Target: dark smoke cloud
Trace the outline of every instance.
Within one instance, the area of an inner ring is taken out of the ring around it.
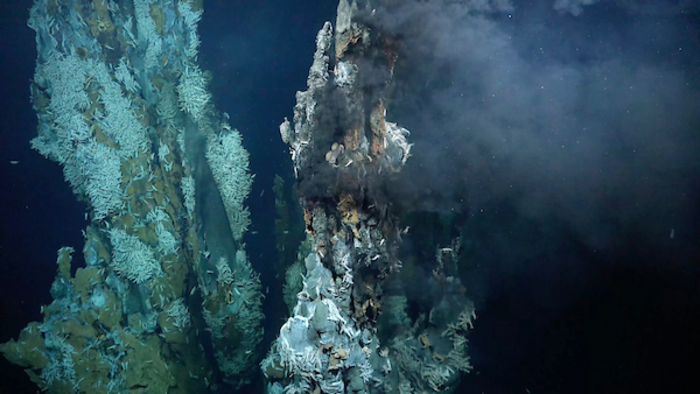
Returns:
[[[507,204],[519,217],[543,221],[556,219],[568,223],[591,246],[606,246],[619,227],[641,226],[648,236],[691,236],[690,218],[697,218],[698,181],[694,177],[700,168],[698,49],[698,9],[677,1],[667,8],[629,1],[607,2],[558,0],[553,2],[421,1],[396,2],[367,19],[397,36],[402,46],[395,81],[399,81],[389,115],[411,130],[415,148],[398,188],[407,209],[474,212]]]
[[[388,118],[411,130],[415,146],[398,183],[391,189],[406,211],[429,211],[411,225],[411,246],[415,251],[440,234],[428,225],[430,217],[446,218],[457,212],[463,236],[464,259],[460,262],[460,276],[480,316],[470,341],[470,355],[480,375],[470,377],[459,392],[614,392],[618,386],[647,392],[695,376],[685,368],[697,353],[697,326],[700,297],[696,288],[700,253],[700,119],[700,11],[691,2],[601,1],[594,3],[552,0],[499,2],[404,1],[376,11],[373,23],[394,33],[401,43]],[[668,369],[659,376],[655,360],[668,360]],[[406,289],[421,289],[421,283],[405,283]],[[629,339],[643,325],[649,330]],[[431,267],[428,255],[423,266]]]

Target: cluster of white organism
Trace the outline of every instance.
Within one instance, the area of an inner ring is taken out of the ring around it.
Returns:
[[[129,69],[126,59],[122,57],[114,72],[115,78],[124,85],[125,88],[128,92],[135,93],[141,89],[140,85],[135,80]]]
[[[246,231],[250,222],[248,209],[244,206],[244,202],[250,192],[252,185],[252,177],[249,171],[249,153],[243,148],[240,133],[225,125],[219,135],[208,137],[206,156],[210,166],[212,174],[221,195],[234,239],[240,240]]]
[[[201,42],[197,33],[197,26],[202,16],[202,11],[193,11],[189,3],[185,1],[180,1],[177,5],[178,11],[183,18],[187,33],[187,44],[184,51],[186,56],[191,59],[195,59],[197,55],[199,46]]]
[[[277,340],[273,343],[273,352],[279,356],[280,365],[287,370],[288,374],[304,375],[314,374],[320,370],[321,363],[319,354],[315,352],[314,346],[308,341],[301,339],[309,326],[309,322],[307,318],[300,316],[292,316],[282,326],[280,330],[281,334]],[[304,360],[313,362],[305,365]]]
[[[173,319],[174,323],[172,324],[179,329],[184,331],[189,326],[190,322],[190,318],[189,309],[185,305],[182,298],[179,298],[171,303],[165,311],[168,316]]]
[[[120,155],[126,158],[136,157],[140,151],[145,151],[149,144],[146,128],[140,123],[132,109],[132,101],[124,96],[120,85],[112,77],[107,66],[101,62],[90,61],[90,75],[96,79],[101,88],[100,102],[104,105],[105,112],[104,117],[97,122],[107,136],[119,145]]]
[[[160,208],[153,208],[147,215],[147,220],[155,226],[155,230],[158,241],[158,247],[160,252],[164,254],[173,254],[177,252],[179,243],[171,231],[165,228],[165,224],[168,224],[170,228],[170,217]]]
[[[150,248],[137,237],[129,234],[120,229],[111,229],[109,232],[110,239],[112,246],[112,266],[117,273],[136,283],[143,283],[164,275],[159,262],[155,257]]]
[[[233,273],[230,267],[229,267],[227,259],[222,256],[217,263],[216,266],[218,274],[217,279],[217,283],[218,283],[225,287],[233,284],[234,280]]]
[[[49,386],[56,381],[68,381],[75,384],[75,365],[73,361],[73,357],[76,353],[75,348],[71,345],[61,336],[49,330],[45,334],[46,341],[45,344],[47,349],[51,354],[48,364],[43,368],[40,377],[45,386]]]
[[[341,394],[345,393],[345,385],[342,379],[342,375],[339,371],[333,379],[325,379],[320,382],[322,392],[332,394]]]
[[[177,89],[181,109],[192,116],[194,122],[199,122],[203,118],[206,109],[211,99],[211,96],[206,87],[206,83],[204,79],[203,73],[197,65],[193,64],[186,64],[183,69]]]
[[[344,62],[340,61],[336,66],[335,70],[335,83],[340,86],[354,86],[357,73],[357,66],[348,62]]]
[[[194,214],[195,206],[195,182],[193,176],[186,176],[181,179],[181,187],[184,198],[184,204],[190,218]]]
[[[203,315],[214,338],[219,339],[226,338],[225,326],[230,322],[235,322],[236,327],[243,333],[239,339],[240,345],[234,350],[230,349],[226,350],[217,348],[214,353],[220,368],[225,374],[232,376],[241,374],[247,369],[255,356],[253,351],[262,339],[261,322],[264,317],[261,311],[262,296],[260,280],[253,270],[244,251],[240,248],[236,253],[232,263],[228,262],[226,258],[221,257],[216,264],[217,276],[217,284],[220,291],[226,291],[221,300],[225,300],[226,308],[220,308],[215,312],[211,312],[207,308],[203,308]]]
[[[207,309],[203,307],[202,312],[202,316],[207,324],[208,328],[207,329],[211,334],[214,338],[221,339],[225,338],[224,332],[224,328],[228,320],[228,316],[220,313],[215,315]]]
[[[35,82],[39,85],[46,88],[51,92],[52,99],[49,105],[49,111],[57,115],[79,111],[83,111],[88,109],[90,105],[90,100],[85,89],[84,85],[87,79],[87,61],[82,60],[74,55],[64,55],[55,50],[49,50],[46,54],[46,62],[42,64],[38,64],[35,71],[34,78]]]
[[[153,0],[134,0],[134,5],[139,43],[147,45],[145,57],[145,66],[146,70],[157,67],[160,63],[160,56],[162,53],[162,39],[156,30],[154,22],[150,15],[150,6]]]
[[[163,167],[167,172],[171,171],[173,167],[173,163],[169,161],[167,157],[170,152],[170,150],[167,144],[162,143],[162,140],[159,145],[158,152],[158,156],[159,160]]]
[[[32,140],[32,146],[46,156],[64,165],[64,174],[76,192],[87,196],[94,211],[94,218],[98,220],[123,209],[123,192],[121,184],[121,158],[134,157],[147,148],[148,142],[145,127],[139,122],[131,108],[131,101],[123,96],[121,86],[115,79],[122,81],[127,89],[133,80],[125,64],[121,62],[114,79],[105,64],[92,60],[83,60],[74,55],[65,55],[52,48],[42,53],[46,61],[38,65],[35,74],[35,82],[51,95],[47,113],[40,114],[43,123],[39,130],[39,135]],[[93,112],[93,121],[103,131],[106,136],[118,145],[117,149],[98,142],[84,114],[91,105],[86,86],[99,93],[98,99],[103,106],[104,112],[98,109]]]
[[[179,109],[174,86],[170,83],[164,83],[160,91],[159,100],[156,107],[156,112],[163,122],[170,123],[172,124],[173,119],[177,116]]]
[[[35,83],[51,95],[45,122],[51,126],[39,127],[39,135],[31,141],[33,148],[38,150],[41,154],[56,161],[65,166],[66,177],[77,191],[84,191],[79,169],[73,168],[78,164],[74,162],[75,146],[91,138],[92,133],[81,113],[90,107],[90,100],[84,88],[87,79],[86,62],[75,56],[65,56],[54,50],[49,50],[46,54],[47,62],[37,65],[34,77]]]
[[[413,145],[409,143],[406,138],[410,133],[406,128],[401,127],[394,123],[386,122],[386,139],[391,143],[400,149],[402,153],[400,158],[401,164],[405,164],[407,160],[410,156],[410,151]]]
[[[75,153],[75,159],[84,179],[84,191],[89,197],[96,219],[101,219],[112,213],[121,211],[124,207],[123,196],[123,190],[121,184],[121,159],[115,150],[93,140],[90,140],[78,146]]]
[[[324,298],[320,301],[328,308],[328,320],[336,322],[342,325],[346,325],[347,323],[345,319],[340,313],[339,308],[338,310],[336,303],[332,299]]]

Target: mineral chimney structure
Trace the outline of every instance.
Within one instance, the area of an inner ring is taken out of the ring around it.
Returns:
[[[387,120],[387,97],[399,56],[397,38],[372,26],[373,17],[381,2],[366,0],[340,0],[335,30],[328,21],[318,33],[314,58],[309,74],[306,91],[297,93],[293,122],[286,120],[279,126],[283,141],[289,145],[307,232],[313,248],[304,261],[306,271],[293,314],[283,326],[268,356],[261,365],[268,382],[268,393],[347,393],[396,392],[407,393],[444,391],[455,387],[460,373],[471,369],[466,354],[466,333],[474,314],[472,305],[465,297],[458,279],[437,271],[430,285],[441,289],[430,312],[413,319],[407,314],[407,300],[398,277],[402,264],[399,254],[401,236],[408,230],[402,228],[387,189],[390,179],[400,172],[410,155],[409,131]]]
[[[43,321],[29,323],[16,340],[0,345],[0,352],[10,361],[22,367],[41,390],[56,393],[198,393],[241,387],[258,375],[257,364],[264,353],[257,350],[262,339],[261,284],[247,257],[243,237],[250,221],[245,202],[252,184],[247,152],[242,146],[240,134],[227,123],[228,117],[215,108],[208,86],[212,74],[201,69],[198,60],[200,38],[197,29],[203,13],[201,1],[189,0],[61,0],[36,0],[30,12],[29,25],[35,31],[38,57],[31,90],[39,131],[31,146],[63,167],[64,176],[78,198],[86,203],[88,222],[82,254],[67,246],[58,250],[58,273],[51,288],[52,302],[42,308]]]

